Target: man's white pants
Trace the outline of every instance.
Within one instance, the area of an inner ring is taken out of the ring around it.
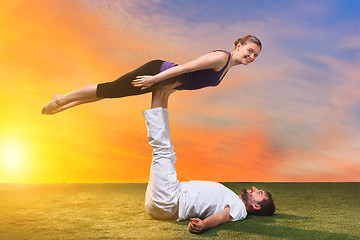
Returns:
[[[148,143],[152,146],[153,150],[150,174],[149,182],[147,188],[145,199],[145,210],[150,216],[156,219],[170,219],[177,213],[179,197],[179,182],[177,178],[176,170],[175,166],[176,158],[173,146],[171,142],[168,114],[167,108],[157,108],[151,109],[143,112],[145,119],[148,132]]]

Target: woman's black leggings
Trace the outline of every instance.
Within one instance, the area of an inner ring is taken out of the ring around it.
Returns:
[[[127,96],[138,95],[146,93],[151,92],[151,88],[148,88],[141,91],[141,87],[134,87],[131,83],[137,76],[148,75],[155,75],[159,73],[162,65],[164,61],[162,60],[153,60],[130,72],[122,76],[116,80],[112,82],[101,83],[97,85],[96,96],[99,98],[118,98]]]

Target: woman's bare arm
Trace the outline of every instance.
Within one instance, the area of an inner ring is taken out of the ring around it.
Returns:
[[[160,81],[186,73],[206,69],[220,70],[226,63],[228,59],[228,55],[218,51],[219,52],[212,52],[202,56],[194,60],[184,64],[173,67],[153,76],[139,76],[132,82],[134,87],[141,87],[141,89],[145,89]]]

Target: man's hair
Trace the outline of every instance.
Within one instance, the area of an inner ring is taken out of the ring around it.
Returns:
[[[259,204],[261,207],[262,208],[258,210],[254,210],[248,214],[254,215],[261,216],[269,216],[273,215],[275,211],[275,207],[273,199],[271,193],[267,191],[265,191],[267,197],[266,197],[261,201],[256,204]]]

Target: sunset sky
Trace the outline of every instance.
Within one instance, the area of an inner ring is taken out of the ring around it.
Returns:
[[[181,1],[163,0],[138,1],[130,0],[75,0],[71,1],[55,0],[11,0],[0,3],[0,76],[1,80],[0,125],[0,183],[11,182],[37,183],[78,182],[148,182],[152,148],[148,144],[142,111],[150,107],[151,94],[121,99],[109,99],[71,109],[53,116],[41,115],[41,109],[56,93],[65,94],[83,86],[112,80],[152,59],[162,59],[182,64],[216,49],[233,50],[234,39],[249,34],[257,35],[262,41],[263,49],[257,60],[249,66],[238,66],[230,70],[226,77],[219,86],[195,91],[180,91],[171,96],[169,106],[172,140],[178,157],[177,166],[179,180],[248,181],[360,181],[360,1],[339,0],[317,1],[310,0],[300,1],[185,0]]]

